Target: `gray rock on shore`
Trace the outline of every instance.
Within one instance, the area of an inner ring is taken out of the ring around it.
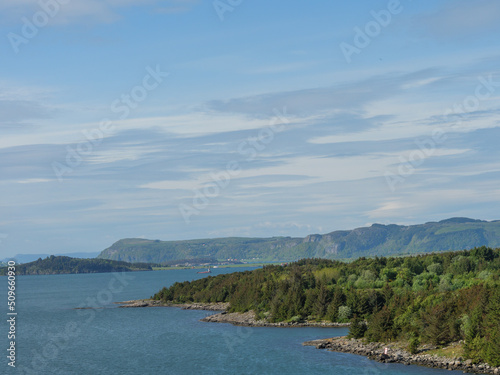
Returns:
[[[209,316],[200,320],[204,322],[224,323],[228,323],[239,326],[254,327],[281,327],[285,328],[300,327],[326,327],[330,328],[335,327],[345,327],[349,326],[349,323],[340,323],[318,322],[282,322],[274,323],[263,320],[257,320],[253,310],[243,313],[236,312],[234,313],[229,313],[225,312]]]
[[[177,307],[182,309],[191,310],[223,311],[227,310],[229,306],[229,303],[196,303],[176,304],[169,302],[164,302],[156,300],[146,299],[139,300],[134,300],[119,302],[114,303],[121,305],[117,307],[124,308],[153,307]]]
[[[257,320],[254,311],[250,311],[243,313],[227,313],[230,303],[193,303],[177,304],[148,299],[142,299],[120,302],[116,302],[120,308],[156,307],[175,307],[188,310],[222,311],[220,313],[205,317],[200,320],[204,322],[227,323],[240,326],[257,327],[342,327],[348,327],[349,323],[312,322],[286,322],[272,323],[265,320]]]
[[[464,361],[459,358],[446,358],[422,353],[418,354],[411,354],[403,349],[397,348],[394,344],[374,343],[365,343],[361,340],[351,339],[344,337],[333,338],[309,341],[302,344],[306,346],[314,346],[318,349],[327,349],[332,351],[362,355],[374,360],[384,363],[399,363],[407,365],[418,365],[427,367],[462,371],[464,372],[500,375],[500,368],[495,368],[483,363],[481,364],[473,364],[471,360]],[[385,354],[385,348],[387,348],[387,354]]]

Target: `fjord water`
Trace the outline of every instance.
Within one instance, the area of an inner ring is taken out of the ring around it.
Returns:
[[[16,343],[17,348],[16,369],[10,368],[4,356],[1,373],[32,374],[247,374],[416,374],[450,374],[450,371],[395,364],[380,364],[360,356],[326,351],[300,345],[303,341],[347,334],[347,329],[317,328],[245,328],[225,324],[205,323],[198,321],[210,312],[167,308],[118,308],[111,302],[149,297],[161,288],[176,282],[206,277],[192,270],[170,270],[121,274],[98,274],[19,276],[17,284],[18,317]],[[235,269],[216,269],[212,275],[237,271]],[[2,325],[6,344],[7,328],[4,320]],[[99,308],[74,310],[74,308],[91,306]],[[6,294],[2,292],[6,306]]]

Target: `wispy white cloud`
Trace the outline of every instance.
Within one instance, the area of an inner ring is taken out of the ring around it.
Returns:
[[[17,181],[17,183],[22,184],[26,184],[41,183],[50,182],[55,180],[50,179],[38,178],[32,178],[30,179],[29,179]]]
[[[276,165],[268,167],[249,167],[241,171],[238,175],[231,178],[231,184],[237,184],[238,189],[258,190],[263,189],[273,189],[280,190],[284,188],[304,187],[310,185],[343,181],[354,181],[377,177],[383,177],[386,171],[400,162],[400,158],[410,153],[414,150],[410,150],[400,153],[377,153],[344,157],[305,156],[278,158],[274,161],[279,161]],[[190,190],[199,189],[214,181],[213,175],[218,171],[194,173],[192,179],[159,181],[142,184],[140,188],[166,190]],[[430,157],[439,157],[463,154],[470,150],[464,149],[437,149]],[[278,181],[269,181],[271,178]],[[283,177],[283,181],[278,180]]]
[[[129,145],[124,147],[104,148],[100,149],[98,148],[93,152],[86,159],[87,162],[91,164],[107,164],[114,163],[120,161],[131,161],[138,160],[144,158],[148,155],[157,151],[150,146],[133,145]]]
[[[408,85],[422,86],[422,82],[431,79],[438,80],[434,77],[437,73],[437,69],[426,69],[409,73],[393,72],[362,79],[356,79],[346,82],[340,82],[334,86],[313,88],[263,94],[225,100],[215,100],[208,103],[209,107],[216,111],[247,114],[264,113],[269,107],[276,108],[288,107],[293,108],[295,113],[316,113],[320,111],[334,111],[361,110],[366,106],[372,103],[377,103],[388,98],[397,97],[403,93],[407,94]]]
[[[141,188],[148,189],[171,190],[193,190],[202,187],[204,183],[211,181],[207,178],[200,177],[193,180],[166,180],[153,182],[145,184],[138,186]]]
[[[312,226],[308,224],[296,222],[276,222],[264,221],[266,222],[262,222],[255,225],[256,228],[277,229],[285,229],[283,228],[292,229],[301,229],[312,230]]]
[[[477,0],[472,2],[467,0],[453,0],[447,2],[443,7],[431,13],[421,14],[414,18],[414,26],[435,38],[446,39],[452,38],[455,39],[466,37],[473,37],[478,33],[482,33],[500,29],[500,25],[498,21],[500,18],[500,3],[495,0]]]
[[[39,103],[39,102],[23,100],[0,100],[0,112],[2,116],[0,120],[0,127],[5,125],[22,124],[28,120],[39,119],[43,119],[51,117],[50,109]]]
[[[486,185],[480,186],[473,184],[464,188],[440,187],[435,187],[431,190],[418,189],[413,189],[408,193],[401,196],[388,198],[376,208],[367,212],[366,215],[370,218],[384,222],[388,219],[393,222],[395,217],[401,217],[402,213],[409,218],[424,215],[428,215],[432,212],[441,212],[441,219],[460,206],[459,202],[467,202],[468,205],[474,208],[479,216],[483,204],[494,201],[497,201],[500,191],[498,187]]]
[[[402,211],[407,211],[413,208],[417,205],[412,202],[407,202],[390,200],[390,201],[384,203],[374,210],[372,210],[367,213],[370,218],[378,219],[381,218],[398,216]]]

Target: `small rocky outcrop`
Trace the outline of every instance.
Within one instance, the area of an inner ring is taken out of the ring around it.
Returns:
[[[219,303],[199,303],[177,304],[173,304],[170,306],[179,307],[182,309],[189,310],[196,310],[217,311],[226,311],[229,307],[229,303],[217,302]]]
[[[205,322],[224,323],[228,323],[239,326],[256,327],[282,327],[286,328],[299,327],[326,327],[330,328],[335,327],[345,327],[349,326],[349,323],[340,323],[318,322],[311,322],[307,321],[301,322],[279,322],[275,323],[264,320],[257,320],[253,310],[243,313],[236,312],[234,313],[230,313],[224,312],[206,317],[200,320]]]
[[[123,308],[127,308],[148,307],[168,306],[167,304],[161,301],[148,299],[144,299],[140,300],[134,300],[119,302],[115,302],[115,304],[121,305],[117,307]]]
[[[197,310],[220,311],[225,311],[229,308],[229,303],[193,303],[177,304],[170,302],[165,302],[157,300],[147,299],[143,299],[139,300],[134,300],[119,302],[115,303],[121,305],[117,307],[124,308],[151,307],[177,307],[182,309],[191,310]]]

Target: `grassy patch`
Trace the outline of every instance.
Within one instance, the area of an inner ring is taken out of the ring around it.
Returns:
[[[449,346],[428,351],[425,354],[435,355],[440,357],[453,358],[464,357],[464,351],[463,344],[454,343]]]

